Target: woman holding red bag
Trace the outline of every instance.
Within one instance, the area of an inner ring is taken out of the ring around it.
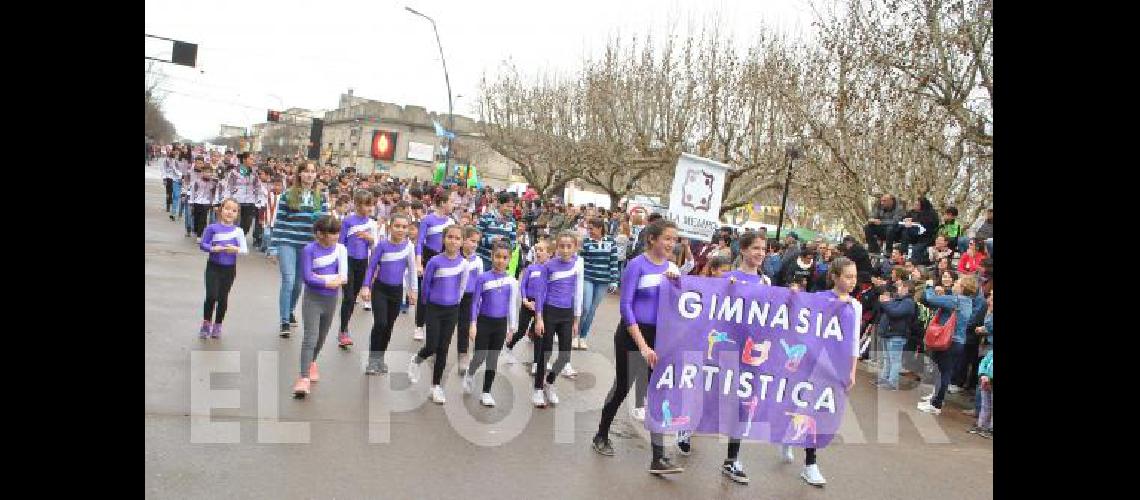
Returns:
[[[943,350],[927,349],[939,369],[939,376],[933,393],[919,402],[917,408],[922,412],[940,415],[946,392],[953,375],[953,367],[957,366],[957,360],[963,355],[969,321],[972,315],[973,297],[977,292],[977,282],[974,275],[960,276],[946,295],[938,295],[933,288],[933,280],[928,281],[923,298],[925,303],[936,310],[932,324],[944,325],[955,320],[954,329],[949,347]]]

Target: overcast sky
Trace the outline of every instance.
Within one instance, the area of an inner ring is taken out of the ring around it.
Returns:
[[[523,0],[384,0],[362,1],[340,0],[146,0],[145,33],[199,44],[196,68],[161,64],[167,77],[162,87],[167,93],[163,108],[181,136],[200,141],[216,135],[221,124],[245,126],[264,121],[266,109],[295,107],[326,110],[336,108],[339,95],[351,87],[357,96],[404,105],[421,105],[430,111],[447,112],[447,98],[438,51],[430,23],[403,10],[406,5],[436,19],[455,97],[455,112],[473,117],[479,82],[484,71],[491,74],[509,57],[524,74],[544,70],[572,71],[586,55],[602,49],[608,36],[665,32],[669,20],[680,21],[679,32],[691,21],[700,22],[716,16],[744,43],[763,25],[797,37],[809,32],[812,13],[807,0],[742,0],[738,1],[626,0],[527,1]],[[169,42],[146,41],[146,55],[169,58]]]

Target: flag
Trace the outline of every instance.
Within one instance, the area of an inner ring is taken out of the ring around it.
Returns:
[[[443,128],[437,121],[433,120],[432,122],[435,130],[435,134],[439,137],[445,137],[451,139],[455,139],[455,134]]]

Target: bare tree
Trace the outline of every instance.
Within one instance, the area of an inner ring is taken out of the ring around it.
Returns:
[[[160,143],[172,143],[176,136],[176,131],[174,125],[166,119],[162,109],[162,102],[165,98],[165,92],[159,87],[165,80],[165,76],[153,60],[147,62],[145,74],[145,99],[146,103],[144,120],[145,134]]]

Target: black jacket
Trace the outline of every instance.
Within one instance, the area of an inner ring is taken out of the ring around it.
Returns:
[[[798,257],[784,263],[775,283],[778,286],[788,286],[797,279],[804,279],[806,282],[806,292],[812,292],[816,291],[813,276],[816,264],[813,259],[812,265],[805,269],[800,267]]]
[[[895,337],[905,337],[909,336],[911,325],[917,312],[914,300],[908,296],[904,296],[885,303],[881,302],[878,304],[880,312],[880,323],[879,335],[884,338]]]
[[[861,244],[856,242],[845,252],[845,256],[854,262],[856,266],[858,275],[863,275],[870,276],[872,272],[872,267],[869,255],[866,249]]]

